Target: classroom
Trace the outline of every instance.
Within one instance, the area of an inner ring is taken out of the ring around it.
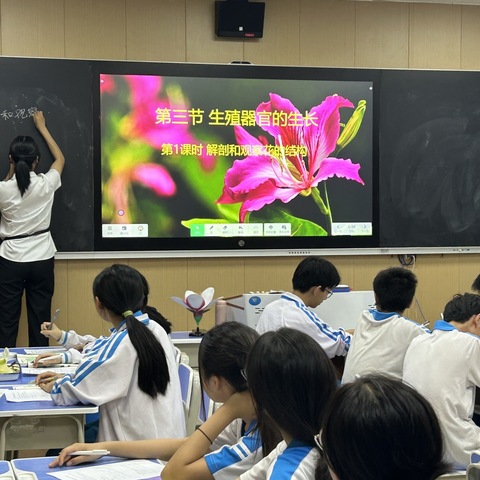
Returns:
[[[474,1],[425,2],[334,0],[267,0],[263,36],[259,39],[217,38],[214,32],[214,0],[103,0],[99,1],[47,0],[0,0],[0,55],[18,57],[159,62],[218,63],[249,62],[255,65],[324,67],[370,69],[415,69],[469,71],[480,70],[480,59],[478,55],[480,8]],[[108,336],[108,326],[98,320],[92,298],[91,283],[97,272],[114,263],[125,263],[139,270],[148,280],[151,290],[149,303],[156,306],[172,323],[174,331],[191,330],[196,326],[191,313],[171,300],[172,296],[182,296],[187,289],[199,292],[209,286],[214,287],[216,296],[230,297],[241,293],[290,290],[292,273],[303,255],[261,256],[172,256],[158,251],[150,255],[125,252],[74,252],[57,252],[55,259],[55,290],[52,307],[62,309],[58,324],[61,329]],[[427,321],[433,326],[444,306],[455,293],[469,292],[473,280],[480,272],[480,249],[442,253],[418,252],[413,248],[404,254],[415,255],[414,271],[418,278],[416,300],[404,315],[420,323]],[[339,250],[326,256],[339,270],[342,283],[357,291],[371,290],[373,277],[382,269],[401,265],[396,253],[345,253]],[[22,308],[17,345],[28,345],[26,309]],[[203,316],[201,328],[209,329],[216,323],[213,310]]]

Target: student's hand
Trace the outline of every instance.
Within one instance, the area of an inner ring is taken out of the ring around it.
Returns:
[[[54,340],[58,342],[60,339],[62,334],[62,330],[57,327],[55,323],[48,322],[44,322],[41,324],[41,328],[40,333],[46,337],[48,338],[52,338]]]
[[[55,382],[57,379],[63,377],[63,375],[59,375],[54,373],[55,372],[47,371],[37,375],[34,383],[47,393],[51,393]]]
[[[35,111],[33,115],[33,120],[35,125],[38,130],[45,127],[46,126],[46,122],[42,111]]]
[[[94,443],[76,443],[64,448],[60,453],[57,458],[50,463],[49,466],[51,468],[59,466],[72,466],[87,462],[92,462],[98,460],[102,456],[72,456],[71,453],[72,452],[83,450],[87,450],[100,449],[101,447]]]
[[[62,360],[62,359],[61,355],[57,355],[50,353],[43,353],[38,355],[35,359],[33,363],[33,367],[36,368],[40,366],[53,365],[60,364]],[[42,362],[40,364],[38,360],[45,359],[47,358],[49,359]]]

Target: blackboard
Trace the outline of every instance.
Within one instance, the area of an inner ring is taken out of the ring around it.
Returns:
[[[378,190],[379,248],[480,246],[480,72],[450,71],[375,70],[376,114],[378,121]],[[59,252],[94,252],[94,244],[94,118],[93,103],[95,61],[77,60],[1,57],[0,63],[0,170],[3,179],[8,171],[8,148],[12,139],[19,134],[33,135],[39,142],[42,158],[37,172],[45,172],[51,164],[51,157],[45,144],[33,125],[31,109],[44,111],[49,129],[65,154],[66,166],[62,176],[62,187],[57,191],[53,209],[51,230]],[[342,69],[344,79],[349,77],[347,69]],[[196,73],[192,65],[192,77]]]
[[[0,174],[4,179],[8,169],[8,151],[11,140],[18,135],[32,135],[40,146],[41,158],[36,173],[47,172],[52,162],[52,158],[44,141],[35,128],[31,116],[32,109],[43,110],[48,128],[65,155],[66,163],[62,176],[62,186],[56,193],[52,215],[51,232],[58,250],[74,252],[93,250],[93,159],[92,136],[92,87],[91,62],[85,61],[23,58],[0,58],[0,163]]]
[[[480,246],[480,72],[456,71],[391,71],[382,72],[380,103],[380,121],[379,176],[380,240],[381,246],[400,247],[431,247]]]

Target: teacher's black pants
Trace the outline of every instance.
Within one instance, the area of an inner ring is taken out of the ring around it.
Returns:
[[[42,323],[51,320],[51,303],[54,290],[54,258],[46,260],[30,262],[13,262],[0,257],[0,347],[15,347],[18,332],[23,293],[25,290],[28,322],[29,346],[48,346],[48,338],[40,334],[40,327]]]

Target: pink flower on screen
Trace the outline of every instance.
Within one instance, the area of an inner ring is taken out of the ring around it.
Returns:
[[[176,185],[167,169],[161,165],[146,163],[136,165],[128,169],[116,171],[111,177],[106,187],[107,195],[111,198],[116,214],[116,221],[120,223],[131,223],[130,208],[131,183],[132,181],[152,190],[160,197],[172,197],[176,192]],[[118,216],[118,212],[123,212],[119,215]]]
[[[311,194],[311,189],[317,187],[319,183],[335,176],[355,181],[363,185],[364,183],[359,174],[360,165],[352,163],[350,159],[343,159],[329,156],[335,151],[340,132],[340,118],[339,109],[343,107],[354,108],[349,100],[337,95],[327,97],[321,104],[312,108],[306,117],[315,121],[307,121],[289,100],[271,92],[269,102],[261,103],[256,110],[256,122],[264,130],[275,138],[275,145],[284,148],[291,146],[304,147],[307,153],[306,158],[299,154],[275,156],[265,151],[258,155],[252,155],[240,160],[236,160],[231,168],[226,173],[223,191],[216,203],[223,204],[242,203],[239,214],[239,220],[243,222],[248,212],[257,211],[276,200],[287,203],[300,194],[307,196]],[[266,144],[265,137],[255,138],[242,127],[236,126],[234,131],[238,145],[261,146]],[[265,112],[295,118],[294,126],[282,126],[260,120],[265,116]]]
[[[101,74],[100,77],[100,90],[101,94],[112,93],[115,89],[115,85],[114,80],[113,80],[111,75],[105,74]]]
[[[126,75],[125,78],[130,87],[131,95],[132,113],[127,125],[125,132],[129,137],[141,139],[157,150],[161,150],[164,144],[197,144],[201,143],[189,132],[189,123],[165,124],[159,124],[155,122],[157,110],[176,110],[187,111],[189,106],[183,95],[177,95],[173,98],[168,96],[160,96],[162,85],[162,77],[142,75]],[[216,157],[200,154],[199,159],[204,170],[211,170],[214,166]]]
[[[161,165],[155,164],[140,164],[133,169],[132,174],[132,179],[137,182],[153,190],[159,197],[168,197],[173,196],[176,192],[176,185],[166,168]]]

